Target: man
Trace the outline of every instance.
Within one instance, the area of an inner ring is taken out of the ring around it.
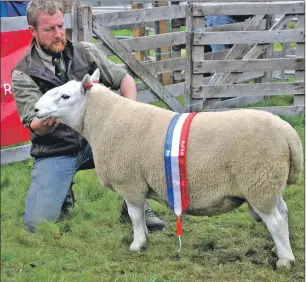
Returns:
[[[74,200],[73,193],[71,188],[74,175],[78,170],[94,168],[93,159],[91,149],[86,140],[76,132],[55,118],[50,118],[42,122],[35,117],[34,108],[35,104],[45,92],[70,80],[74,79],[81,80],[86,73],[92,74],[95,69],[99,68],[101,73],[100,82],[115,90],[119,89],[123,97],[136,100],[136,86],[133,79],[125,70],[110,62],[104,54],[94,45],[90,43],[80,42],[73,43],[66,39],[63,13],[57,1],[36,0],[30,2],[27,8],[27,18],[29,29],[34,37],[29,50],[22,60],[17,64],[12,73],[12,87],[19,114],[23,125],[31,129],[31,140],[32,144],[30,153],[34,160],[31,185],[27,196],[25,208],[25,228],[30,231],[34,231],[36,225],[46,220],[53,221],[59,220],[61,215],[66,212],[68,207],[73,206]],[[146,221],[148,229],[161,229],[165,225],[156,216],[146,203]],[[128,216],[126,204],[124,202],[121,213],[122,219]]]

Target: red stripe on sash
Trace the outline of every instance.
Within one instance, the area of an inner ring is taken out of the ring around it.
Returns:
[[[182,213],[189,205],[188,191],[187,170],[187,159],[186,155],[187,151],[187,143],[188,135],[190,124],[193,118],[197,113],[198,112],[193,112],[188,115],[183,125],[181,134],[180,138],[179,151],[179,163],[180,179],[181,193],[181,197]]]

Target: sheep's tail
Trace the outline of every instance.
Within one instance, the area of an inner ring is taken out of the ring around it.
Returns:
[[[301,141],[299,136],[296,131],[292,128],[290,124],[288,124],[288,126],[286,130],[287,134],[287,140],[290,152],[290,164],[289,173],[288,177],[287,184],[296,184],[299,180],[302,171],[303,165],[303,149]]]

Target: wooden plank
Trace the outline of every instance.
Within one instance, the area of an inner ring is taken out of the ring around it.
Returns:
[[[303,13],[305,5],[303,1],[294,1],[290,2],[267,2],[253,3],[249,2],[231,3],[222,3],[222,5],[219,3],[194,3],[193,16],[197,16],[201,17],[209,15],[249,15],[272,14],[294,14]]]
[[[71,30],[66,30],[66,37],[71,40],[73,41],[77,41],[78,39],[79,30],[78,23],[78,12],[80,4],[79,1],[73,1],[65,8],[68,9],[63,11],[66,13],[71,13],[71,20],[72,26]],[[70,7],[71,4],[71,9]]]
[[[73,1],[68,1],[54,0],[58,2],[59,2],[60,5],[64,14],[71,14],[71,29],[66,30],[66,37],[71,40],[76,41],[78,36],[78,30],[77,26],[78,20],[77,11],[80,4],[80,2],[79,1],[71,0]]]
[[[266,111],[272,113],[276,115],[285,116],[304,116],[305,114],[305,107],[303,106],[275,106],[271,107],[250,107],[247,109],[252,109]],[[210,109],[207,111],[214,112],[226,111],[237,110],[241,110],[237,108],[233,109],[234,108],[224,108],[222,109]]]
[[[163,34],[157,35],[145,36],[137,38],[131,39],[125,39],[121,41],[122,43],[130,52],[141,51],[152,49],[160,48],[164,46],[169,46],[185,44],[186,40],[185,36],[185,32],[174,32],[172,33]],[[93,31],[95,32],[95,28]]]
[[[251,20],[245,20],[247,21],[234,23],[229,24],[211,27],[207,27],[205,28],[205,32],[212,32],[237,31],[241,31],[246,30],[245,28],[250,21]],[[266,20],[264,19],[262,20],[261,20],[259,25],[254,26],[252,30],[265,30],[266,28]],[[251,30],[250,28],[249,30]]]
[[[88,6],[82,5],[80,6],[79,7],[77,13],[78,13],[78,17],[77,30],[78,30],[77,39],[79,41],[86,41],[91,42],[92,40],[92,11],[90,7]]]
[[[223,60],[229,51],[229,49],[225,49],[223,50],[219,50],[215,52],[210,52],[204,53],[204,59],[207,60]],[[114,55],[114,52],[110,50],[106,47],[104,43],[100,42],[96,44],[99,49],[101,50],[108,56]],[[130,39],[125,39],[127,40],[121,40],[121,43],[129,50],[139,50],[136,45],[130,46],[128,41],[130,41]],[[287,54],[291,55],[295,53],[295,49],[290,48],[292,49],[288,50]],[[253,47],[246,45],[245,44],[245,48],[246,52],[250,50]],[[185,34],[186,33],[182,32],[181,33],[184,37],[184,43],[185,41]],[[278,58],[279,56],[280,58],[280,53],[276,52]],[[141,49],[145,48],[142,45]],[[238,57],[239,60],[243,57]],[[171,34],[168,35],[171,37]]]
[[[205,50],[205,46],[193,46],[192,55],[192,61],[199,60],[205,60],[204,54]],[[193,30],[199,30],[205,27],[205,18],[203,17],[193,17]],[[192,71],[193,74],[192,79],[192,89],[197,85],[201,85],[201,81],[202,81],[204,77],[203,74],[195,74],[193,70]],[[192,100],[192,105],[191,110],[193,111],[197,111],[200,109],[204,110],[205,104],[202,102],[205,100],[205,96],[203,100],[196,101]],[[185,107],[187,106],[186,104]]]
[[[304,56],[305,52],[305,44],[299,43],[297,43],[296,48],[296,55],[297,57]],[[294,81],[301,82],[305,82],[305,71],[306,70],[296,71],[295,76],[296,80]],[[305,95],[296,95],[294,98],[294,105],[305,105]],[[296,28],[305,28],[305,15],[298,15],[297,18],[297,24]]]
[[[251,44],[266,43],[289,42],[305,42],[305,29],[297,29],[295,30],[283,30],[275,31],[277,30],[269,31],[271,30],[261,31],[231,31],[222,33],[218,32],[195,32],[194,37],[194,45],[220,44]]]
[[[258,79],[256,78],[261,78],[264,74],[264,72],[262,71],[259,71],[255,72],[245,72],[240,75],[236,82],[239,83],[243,82],[247,82],[251,80]]]
[[[134,38],[138,38],[144,36],[145,36],[145,31],[144,27],[134,27],[133,30],[133,36]],[[144,52],[135,52],[135,56],[139,61],[143,61],[145,60],[145,56]],[[132,9],[136,10],[137,9],[143,8],[143,5],[141,4],[132,4]]]
[[[28,28],[27,20],[26,16],[21,16],[17,17],[7,17],[1,18],[1,32],[6,32],[22,30],[27,30]],[[64,18],[65,28],[67,29],[71,29],[72,25],[71,18],[71,14],[64,14]]]
[[[228,72],[236,72],[268,70],[305,70],[305,59],[301,58],[282,58],[280,59],[258,59],[245,61],[241,60],[230,60],[198,61],[193,61],[193,72],[196,73],[223,72],[221,71]]]
[[[0,156],[1,161],[1,165],[13,163],[27,160],[27,159],[31,158],[30,153],[31,144],[27,144],[29,145],[24,145],[12,148],[6,149],[1,150],[1,158]]]
[[[171,20],[171,32],[180,32],[180,28],[181,26],[185,26],[186,22],[184,18],[180,19],[175,19]],[[178,58],[182,56],[181,49],[182,51],[182,45],[176,45],[172,46],[172,52],[171,57],[174,58]],[[174,71],[172,74],[173,83],[177,83],[183,81],[183,78],[181,70],[177,70],[179,71]],[[179,5],[179,2],[171,2],[171,5]]]
[[[162,46],[162,47],[155,49],[155,56],[157,61],[170,59],[171,49],[166,45]],[[164,21],[158,21],[154,23],[155,34],[169,34],[170,30],[169,29],[168,21],[170,20]],[[167,72],[169,73],[162,73],[159,78],[163,85],[167,85],[172,84],[172,82],[171,73]],[[154,6],[160,7],[163,6],[168,6],[168,2],[154,2]]]
[[[274,47],[273,44],[269,44],[269,45],[266,49],[262,56],[263,58],[267,58],[268,59],[273,57],[273,51]],[[272,82],[272,71],[269,71],[265,70],[265,72],[264,77],[260,80],[262,81],[256,81],[257,83],[261,82],[265,83]],[[274,21],[274,15],[266,15],[267,23],[267,28],[265,29],[269,30],[272,26]]]
[[[269,44],[258,44],[254,46],[253,46],[251,50],[241,59],[244,60],[249,60],[258,58],[259,56],[263,54],[265,50],[269,47]],[[270,31],[275,30],[282,30],[292,18],[292,15],[283,15],[270,29]],[[233,73],[227,73],[229,74],[224,74],[224,75],[221,81],[222,84],[229,84],[233,83],[237,80],[240,75],[241,74]]]
[[[252,80],[256,78],[259,78],[263,76],[264,74],[264,72],[262,71],[258,71],[256,72],[245,72],[240,75],[236,82],[239,83],[246,82]],[[208,76],[203,78],[201,84],[204,85],[209,85],[209,82],[211,78],[211,76]]]
[[[169,60],[164,60],[153,62],[145,62],[143,63],[153,76],[154,75],[169,72],[173,71],[184,70],[185,68],[186,57],[179,57],[178,58],[168,59]]]
[[[250,96],[267,96],[282,95],[305,94],[305,88],[304,83],[300,82],[293,82],[291,83],[275,83],[241,84],[227,84],[215,86],[207,86],[203,85],[194,87],[193,90],[193,97],[198,98],[206,97],[211,98],[231,97]]]
[[[94,15],[93,20],[93,26],[96,34],[98,38],[104,42],[110,49],[113,49],[117,56],[119,56],[122,61],[127,64],[127,65],[142,81],[148,85],[157,96],[161,99],[173,110],[179,112],[183,112],[183,109],[180,103],[175,99],[170,92],[166,90],[152,74],[128,51],[120,41],[115,38],[112,34],[110,30],[102,26],[98,19]]]
[[[266,99],[265,98],[264,96],[248,96],[246,97],[237,97],[216,102],[210,107],[208,111],[210,111],[210,109],[215,109],[234,108],[245,108],[246,105],[258,103]]]
[[[202,111],[203,109],[203,99],[199,99],[193,98],[192,93],[192,65],[193,39],[194,33],[192,32],[187,32],[185,33],[186,39],[186,59],[185,82],[185,111],[187,112],[198,111]],[[189,4],[190,5],[186,5],[186,29],[191,31],[195,30],[194,25],[192,13],[193,5]]]
[[[102,26],[106,27],[127,24],[131,24],[143,22],[149,22],[156,21],[173,19],[178,18],[185,18],[185,6],[170,6],[168,7],[160,7],[149,9],[142,9],[131,11],[124,11],[108,13],[98,14],[94,14],[95,18],[99,19]]]

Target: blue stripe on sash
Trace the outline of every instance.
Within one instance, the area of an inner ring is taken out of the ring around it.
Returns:
[[[171,152],[173,133],[174,129],[177,122],[179,118],[182,114],[176,114],[170,122],[166,136],[164,152],[165,173],[166,179],[167,192],[168,198],[168,202],[172,210],[174,210],[174,203],[173,186],[172,182],[171,161]]]

